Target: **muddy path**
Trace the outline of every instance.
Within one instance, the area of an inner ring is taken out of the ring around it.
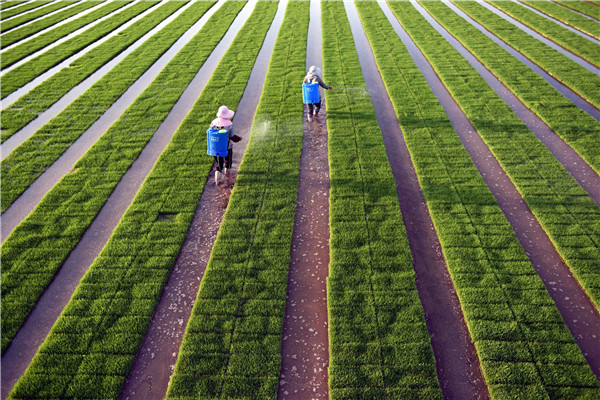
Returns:
[[[18,379],[22,375],[58,317],[70,299],[81,279],[104,246],[162,152],[169,143],[175,131],[189,111],[200,94],[216,66],[251,12],[253,2],[245,6],[222,39],[205,62],[170,112],[136,160],[120,181],[103,207],[62,266],[35,306],[25,322],[2,357],[2,364],[11,366],[11,368],[2,368],[1,374],[2,398],[6,397]],[[222,0],[210,9],[197,23],[204,22],[226,1]]]
[[[76,163],[91,147],[121,116],[142,92],[147,88],[163,69],[190,40],[202,29],[206,22],[218,9],[223,2],[222,0],[211,8],[189,29],[136,81],[127,89],[123,95],[104,112],[101,117],[97,120],[42,174],[24,191],[2,215],[2,223],[0,227],[0,234],[2,243],[17,225],[31,213],[43,198],[62,177],[72,170]],[[21,134],[21,130],[3,144],[1,152],[5,152],[4,146],[14,137]],[[30,130],[29,126],[33,124],[37,125],[36,121],[32,121],[25,129]],[[39,128],[34,126],[32,134]]]
[[[303,146],[300,160],[299,183],[291,251],[281,353],[282,361],[277,399],[329,399],[328,380],[329,351],[328,340],[327,281],[329,262],[329,188],[328,138],[324,97],[321,89],[322,107],[317,118],[311,122],[307,121],[309,107],[305,106],[303,129]],[[306,62],[306,69],[313,65],[323,68],[322,49],[321,12],[319,0],[311,0]]]
[[[97,25],[123,11],[133,6],[136,2],[132,2],[124,6],[101,17],[53,42],[5,68],[0,71],[0,76],[3,76],[7,73],[44,53],[49,50],[71,39],[89,29]],[[21,45],[25,45],[30,41],[48,32],[53,29],[66,24],[97,10],[107,4],[105,3],[100,3],[100,4],[85,10],[80,13],[36,33],[1,49],[1,53]]]
[[[156,27],[143,36],[76,86],[55,104],[52,109],[48,109],[42,113],[34,120],[29,124],[34,124],[31,128],[25,127],[22,129],[29,129],[30,134],[25,134],[21,137],[27,138],[35,132],[34,128],[42,126],[49,121],[86,90],[90,87],[129,54],[136,49],[150,37],[156,33],[174,19],[173,14],[166,18]],[[39,75],[34,79],[2,100],[2,110],[7,109],[20,98],[56,74],[61,70],[68,67],[75,61],[87,53],[136,23],[149,14],[156,10],[156,7],[151,7],[128,21],[116,29],[45,72]],[[5,154],[4,147],[15,135],[3,142],[3,148],[2,159],[4,159],[13,149],[24,141],[23,138],[8,147]],[[174,13],[177,17],[183,10],[188,8],[191,4],[182,7]],[[161,28],[157,29],[159,25]]]
[[[561,26],[562,27],[571,31],[586,39],[591,41],[597,44],[600,44],[600,39],[596,38],[588,33],[578,29],[572,26],[557,18],[545,13],[540,11],[529,5],[519,1],[519,4],[524,7],[549,20]],[[589,19],[592,18],[588,16],[578,12],[572,9],[568,9],[571,11],[579,14],[584,16]],[[558,4],[557,2],[553,4]]]
[[[438,377],[445,398],[484,399],[489,397],[488,390],[482,375],[477,355],[466,325],[457,296],[441,251],[441,246],[415,172],[414,167],[393,107],[378,69],[371,49],[362,27],[354,4],[345,3],[361,66],[368,90],[371,96],[377,119],[382,132],[390,164],[396,183],[398,196],[412,254],[418,292],[425,312],[427,325],[435,358]],[[380,4],[387,14],[391,13],[384,2]]]
[[[237,134],[245,138],[235,146],[231,177],[218,186],[213,185],[214,167],[208,177],[193,220],[180,253],[159,301],[148,330],[136,357],[134,364],[121,394],[121,399],[162,399],[166,393],[168,385],[183,337],[214,242],[228,204],[229,198],[238,168],[246,148],[254,115],[259,102],[266,73],[278,32],[284,17],[287,1],[281,1],[273,21],[253,67],[248,83],[237,109],[234,119]]]
[[[477,58],[453,36],[440,25],[420,4],[412,2],[415,7],[427,20],[469,63],[495,92],[500,97],[506,102],[513,111],[548,149],[553,155],[587,192],[596,203],[600,205],[600,176],[583,160],[579,154],[554,132],[551,128],[529,109]],[[460,15],[461,11],[451,4],[451,8]],[[600,110],[596,112],[600,116]]]
[[[500,39],[453,4],[447,1],[443,2],[456,13],[510,54],[527,66],[543,78],[555,89],[581,109],[600,122],[600,111],[593,105],[581,96],[572,90],[550,74],[519,52]],[[413,2],[413,4],[421,11],[421,7]]]
[[[598,336],[600,329],[600,315],[554,247],[548,236],[530,210],[518,191],[460,107],[456,102],[424,56],[392,14],[395,21],[394,26],[436,96],[443,107],[460,139],[488,187],[497,200],[501,209],[513,228],[518,239],[557,307],[570,331],[596,376],[600,379],[600,340]]]

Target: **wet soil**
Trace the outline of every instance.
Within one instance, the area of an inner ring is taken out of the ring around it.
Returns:
[[[308,107],[305,105],[303,129],[303,146],[300,160],[299,183],[289,271],[282,345],[281,350],[282,362],[277,399],[328,399],[328,376],[329,354],[328,337],[327,282],[329,262],[329,175],[328,152],[325,103],[322,95],[323,101],[319,116],[308,123]],[[321,5],[318,0],[311,0],[306,63],[307,70],[312,64],[322,68]]]
[[[551,128],[529,109],[477,58],[454,37],[439,24],[428,12],[417,3],[412,3],[416,8],[439,33],[460,53],[481,76],[496,93],[500,97],[506,102],[513,111],[548,149],[554,156],[588,193],[600,206],[600,176],[583,160],[579,154],[554,132]],[[453,5],[449,6],[461,15],[465,15]],[[600,110],[596,110],[595,114],[600,118]]]
[[[213,7],[209,10],[187,31],[133,84],[128,88],[126,92],[63,153],[54,163],[27,188],[2,215],[2,222],[0,229],[2,242],[23,219],[32,212],[49,190],[65,175],[72,170],[75,164],[126,110],[143,91],[147,88],[163,69],[188,42],[199,32],[217,8]],[[197,91],[199,85],[203,86],[210,76],[206,71],[212,72],[209,65],[217,65],[212,54],[206,62],[157,132],[169,128],[175,130],[177,121],[182,119],[182,114],[176,110],[192,106],[197,96],[192,98],[188,97],[190,92]],[[26,134],[33,135],[39,127],[36,119],[4,143],[2,147],[3,155],[5,151],[4,146],[17,135],[21,135],[22,131],[27,130]],[[157,140],[155,135],[149,143]]]
[[[222,180],[218,187],[214,184],[214,167],[208,177],[193,220],[180,253],[165,287],[131,371],[121,394],[121,399],[160,399],[164,398],[184,334],[215,239],[228,203],[239,165],[248,142],[251,126],[261,93],[276,37],[282,22],[287,2],[282,0],[259,53],[243,96],[238,106],[234,120],[236,133],[244,139],[234,146],[233,167],[230,171],[231,176]]]
[[[526,65],[543,78],[555,89],[581,109],[600,122],[600,110],[586,100],[581,96],[569,88],[550,74],[516,50],[494,35],[481,25],[474,20],[453,4],[449,2],[444,2],[446,5],[485,35],[508,52],[514,57]],[[422,10],[422,8],[417,4],[414,3],[417,9]],[[432,22],[429,14],[426,16],[422,13],[426,18]],[[435,28],[436,23],[431,23]],[[445,33],[444,36],[450,36]]]
[[[132,2],[102,17],[97,19],[42,48],[4,69],[0,72],[0,76],[2,76],[8,72],[18,67],[44,53],[50,49],[55,47],[73,38],[90,28],[99,24],[124,10],[133,6],[136,2]],[[78,14],[64,20],[10,45],[2,48],[1,53],[21,45],[40,36],[57,27],[67,24],[92,12],[93,12],[106,5],[105,3],[100,3],[100,4],[85,10]]]
[[[596,74],[600,74],[600,69],[581,57],[542,35],[536,31],[530,28],[513,17],[488,3],[481,3],[484,7],[493,12],[493,13],[507,21],[541,42],[564,55],[589,71]]]
[[[158,25],[96,71],[66,94],[50,109],[42,113],[31,123],[35,123],[38,119],[42,118],[42,122],[41,126],[49,121],[89,88],[119,63],[128,55],[144,43],[150,37],[163,28],[192,4],[189,4],[182,7],[170,16],[166,18]],[[65,60],[34,79],[2,100],[2,110],[7,109],[19,99],[63,69],[70,67],[73,62],[100,45],[117,35],[149,14],[155,11],[156,7],[151,7],[111,32]],[[8,153],[5,154],[3,147],[2,159],[4,159]],[[15,135],[12,136],[3,145],[9,142]],[[13,149],[16,145],[11,145]]]
[[[580,36],[597,44],[600,44],[600,39],[581,29],[571,25],[557,17],[547,14],[527,4],[523,3],[519,1],[519,4],[543,17],[556,23],[562,27],[567,29],[579,35]],[[570,9],[571,12],[575,10]],[[585,17],[592,18],[587,16]]]
[[[4,399],[27,367],[56,320],[68,302],[79,282],[112,234],[115,228],[162,152],[169,143],[174,133],[197,99],[216,66],[249,15],[248,6],[246,6],[221,41],[216,47],[136,160],[118,184],[110,197],[62,266],[36,305],[2,357],[2,364],[12,366],[1,370],[2,398]],[[181,38],[188,42],[194,35],[189,35],[190,31],[197,32],[208,19],[226,0],[220,0],[187,32]]]
[[[418,292],[425,312],[426,320],[436,362],[437,375],[445,398],[478,399],[488,399],[489,394],[480,369],[479,360],[467,329],[457,296],[441,251],[441,246],[415,172],[414,167],[394,110],[381,77],[354,5],[347,2],[346,6],[361,66],[383,136],[389,161],[396,183],[398,196],[412,254]],[[379,3],[389,19],[391,12],[386,3]]]
[[[458,135],[485,182],[497,200],[500,207],[515,231],[517,237],[556,305],[564,320],[596,376],[600,378],[600,336],[600,315],[554,247],[547,235],[522,198],[516,188],[471,123],[445,87],[433,69],[396,20],[395,28],[402,30],[401,37],[426,80],[443,107]]]

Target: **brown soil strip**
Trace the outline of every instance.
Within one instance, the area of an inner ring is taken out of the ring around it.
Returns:
[[[439,24],[428,12],[417,3],[412,3],[416,8],[441,35],[470,63],[488,84],[511,108],[515,113],[547,148],[554,156],[588,193],[596,203],[600,205],[600,176],[583,160],[579,154],[575,151],[535,114],[530,110],[477,58],[454,37]],[[449,6],[458,13],[460,11],[453,5]],[[600,110],[595,112],[600,116]]]
[[[236,133],[245,138],[234,147],[234,162],[230,178],[227,183],[218,187],[214,185],[214,167],[208,178],[184,243],[152,318],[150,325],[121,394],[121,399],[160,399],[164,398],[184,334],[214,242],[225,212],[238,167],[248,142],[251,126],[261,93],[276,37],[282,22],[287,2],[282,0],[254,65],[245,91],[236,111],[234,119]]]
[[[136,160],[118,184],[106,203],[86,231],[40,299],[2,357],[2,364],[11,366],[11,368],[1,368],[2,399],[7,396],[17,379],[22,375],[58,317],[70,299],[81,279],[104,246],[162,152],[169,143],[174,133],[197,99],[218,63],[251,12],[246,6],[238,16],[229,30],[205,62],[170,112]]]
[[[282,345],[281,350],[282,364],[277,399],[328,399],[328,370],[329,360],[327,294],[326,280],[328,276],[329,256],[329,192],[328,135],[325,122],[326,118],[324,99],[319,117],[311,122],[307,122],[307,107],[305,106],[303,130],[303,146],[300,160],[299,183],[289,271]],[[307,70],[312,64],[322,68],[322,46],[320,1],[311,0],[306,62]],[[299,84],[302,77],[298,77]]]
[[[448,6],[456,13],[505,50],[517,59],[526,65],[543,78],[555,89],[581,109],[600,122],[600,111],[593,105],[581,96],[572,90],[546,71],[518,51],[496,36],[453,4],[446,1],[443,3]],[[412,3],[420,10],[418,4]],[[428,13],[426,18],[430,18]]]
[[[516,188],[462,110],[456,102],[421,52],[394,17],[394,28],[399,34],[405,45],[450,119],[454,128],[485,182],[497,200],[501,209],[511,224],[521,244],[556,305],[564,320],[595,374],[600,378],[600,339],[598,335],[600,331],[600,315],[557,252],[549,238],[520,195]]]
[[[173,46],[154,63],[135,83],[130,86],[122,96],[67,149],[52,165],[29,186],[2,215],[2,222],[0,229],[2,242],[6,239],[13,229],[27,217],[44,197],[64,175],[71,171],[76,163],[125,111],[143,91],[147,88],[163,69],[175,56],[202,28],[208,19],[217,9],[216,5],[209,10],[187,31],[177,40]],[[2,150],[4,154],[6,145],[17,136],[33,135],[45,123],[34,120],[3,144]],[[81,94],[80,90],[77,86],[70,95],[75,97]],[[17,140],[24,141],[28,137],[23,138],[19,137]]]
[[[426,320],[436,361],[436,368],[444,397],[455,399],[484,399],[489,398],[488,390],[482,375],[478,358],[464,319],[461,308],[442,253],[440,244],[415,172],[414,167],[393,107],[375,62],[373,54],[354,5],[347,2],[346,6],[361,66],[368,90],[371,96],[377,120],[382,132],[391,168],[395,179],[398,196],[412,254],[418,292],[425,312]],[[390,12],[385,4],[380,3],[383,9]]]

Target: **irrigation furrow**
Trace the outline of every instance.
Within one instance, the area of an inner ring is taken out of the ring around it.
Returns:
[[[3,20],[9,20],[16,17],[27,13],[51,3],[51,1],[31,1],[26,4],[22,4],[20,8],[12,7],[7,10],[2,10],[2,13],[0,13],[0,18]],[[7,13],[10,16],[6,17]]]
[[[10,297],[11,289],[20,285],[29,298],[26,306],[19,307],[11,316],[12,320],[2,323],[2,345],[4,349],[47,285],[96,216],[111,193],[114,187],[157,128],[160,121],[132,119],[131,114],[151,112],[147,110],[138,111],[138,108],[145,107],[153,99],[144,99],[142,94],[109,131],[79,162],[75,167],[59,184],[55,185],[41,204],[7,239],[3,245],[3,279],[19,273],[30,279],[3,280],[3,308],[12,304],[6,297]],[[177,42],[169,49],[178,54],[172,60],[178,60],[187,55],[204,37],[200,27],[206,23],[206,14],[215,12],[214,2],[196,2],[169,27],[170,41],[166,41],[167,45]],[[144,93],[160,91],[161,80],[169,79],[178,65],[172,61],[165,66],[161,64],[161,72]],[[153,124],[154,129],[135,131],[135,124]],[[155,98],[159,105],[166,101],[176,102],[172,96],[164,99]],[[28,242],[29,251],[23,252],[20,243],[24,240]],[[44,267],[39,270],[34,266],[40,258],[44,260]],[[29,230],[31,226],[38,226],[48,225],[46,230]],[[83,262],[84,258],[71,253],[72,259]],[[30,287],[36,279],[42,283],[41,287]],[[21,302],[25,300],[17,295],[11,302]],[[95,182],[91,192],[88,184],[102,179],[102,184]],[[123,142],[123,135],[130,138],[126,147]],[[182,92],[186,86],[171,88]],[[174,80],[172,84],[183,85],[182,81]],[[27,276],[28,272],[40,274],[36,276]],[[31,265],[23,272],[22,265]],[[166,117],[167,110],[162,110],[162,115]],[[208,57],[207,48],[203,57]],[[93,237],[88,241],[94,245]],[[76,200],[66,201],[74,196]],[[86,257],[93,255],[83,252]],[[177,79],[186,79],[185,75]],[[100,174],[95,169],[101,169]]]
[[[194,217],[185,235],[185,239],[154,312],[149,326],[120,397],[129,399],[164,398],[172,371],[178,355],[181,343],[215,239],[228,203],[228,188],[216,187],[211,178],[213,171],[210,167],[212,160],[202,152],[195,152],[198,156],[185,160],[179,157],[177,162],[200,169],[199,182],[205,182],[199,201],[190,202]],[[214,109],[224,103],[236,111],[234,121],[236,134],[245,138],[234,147],[234,167],[230,171],[235,176],[247,144],[253,119],[259,100],[277,34],[281,25],[287,4],[286,0],[280,1],[272,23],[259,52],[256,46],[261,41],[253,37],[236,39],[213,74],[203,93],[179,130],[197,147],[205,146],[204,139],[194,139],[212,117]],[[233,54],[251,47],[257,57],[253,65],[233,65]],[[241,73],[243,77],[250,76],[241,98],[241,87],[226,89],[231,84],[222,80],[229,74],[235,76]],[[253,24],[266,24],[273,15],[273,10]],[[158,169],[163,157],[168,157],[170,149],[173,157],[177,157],[176,150],[168,148],[154,169]],[[176,137],[182,133],[176,133],[173,142],[186,147],[191,146]],[[203,178],[209,170],[208,180]],[[243,42],[252,39],[252,44]]]
[[[149,88],[154,98],[170,79],[166,74],[178,74],[177,78],[189,83],[187,88],[171,88],[171,95],[160,101],[154,101],[154,108],[166,117],[155,132],[144,134],[149,140],[133,163],[122,165],[128,171],[118,182],[104,183],[111,188],[106,191],[110,195],[67,259],[38,302],[17,336],[21,345],[26,348],[17,349],[14,342],[8,349],[3,357],[25,367],[31,358],[20,355],[18,361],[14,358],[17,351],[30,353],[35,338],[44,337],[70,298],[80,280],[111,235],[114,229],[156,161],[173,136],[175,130],[191,108],[222,55],[247,17],[253,3],[247,3],[241,13],[242,3],[221,1],[212,11],[220,10],[206,24],[205,28],[186,46]],[[30,368],[12,392],[14,398],[39,396],[39,387],[31,382],[48,379],[57,380],[51,376],[36,374],[45,370],[38,370]],[[60,386],[52,388],[54,398],[65,392],[68,397],[79,397],[87,395],[69,395],[70,390],[82,393],[92,393],[94,389],[74,384],[79,380],[86,378],[73,373],[66,381],[62,381]],[[87,343],[88,352],[97,347],[104,348],[102,343],[113,336],[110,332],[102,330],[103,322],[90,332],[97,336]],[[54,337],[63,335],[51,332],[38,358],[45,359],[44,349],[54,348]],[[140,119],[148,118],[133,109],[138,104],[150,101],[142,95],[138,101],[129,110]],[[117,385],[120,392],[126,373],[117,380],[112,382],[110,392],[114,394]],[[67,344],[61,352],[73,351],[73,345]],[[161,119],[158,115],[149,124],[158,124]],[[120,251],[118,246],[107,251],[112,254]],[[89,169],[85,164],[94,163],[87,159],[80,168]],[[180,97],[169,112],[172,102],[175,96]],[[195,77],[188,77],[192,70],[197,70]],[[113,286],[113,290],[119,290],[119,281]],[[137,349],[138,345],[129,345],[127,349]],[[238,18],[232,25],[233,17],[239,12]],[[34,319],[36,323],[29,330],[29,325]],[[140,331],[135,336],[141,341]],[[134,357],[130,354],[128,366]],[[195,60],[188,67],[189,59]],[[186,74],[179,74],[181,67]],[[115,353],[107,347],[107,353]],[[119,129],[118,124],[110,130]],[[73,382],[74,387],[69,387],[69,382]],[[220,30],[215,30],[214,26],[220,26]],[[126,118],[120,122],[127,124]],[[18,377],[18,372],[10,372]],[[141,139],[139,145],[146,143]],[[219,39],[218,46],[213,47]],[[86,326],[87,331],[93,327]],[[60,296],[52,295],[60,292]],[[70,304],[76,308],[78,304]],[[128,256],[133,253],[126,251]],[[212,35],[209,41],[207,35]]]
[[[5,20],[0,21],[1,36],[15,29],[25,27],[46,17],[49,17],[72,8],[78,4],[78,1],[74,1],[58,1],[53,3],[52,6],[53,10],[49,12],[45,12],[48,10],[37,10],[42,12],[38,15],[32,16],[32,15],[21,18],[23,22],[19,21],[11,21],[7,24]]]
[[[571,49],[561,45],[555,41],[550,37],[545,36],[533,27],[527,25],[506,11],[500,6],[494,5],[498,2],[490,1],[484,1],[480,3],[484,7],[529,35],[573,61],[587,70],[597,75],[600,75],[600,69],[597,63],[595,64],[579,54],[575,49]],[[600,51],[600,47],[593,47],[596,52]]]
[[[519,4],[531,11],[544,18],[568,30],[589,41],[593,43],[598,44],[599,40],[596,38],[564,22],[538,10],[538,9],[534,8],[529,5],[519,1]]]
[[[583,1],[579,2],[567,1],[553,1],[556,3],[568,8],[573,11],[574,11],[583,16],[596,21],[600,23],[600,11],[595,8],[599,5]],[[595,15],[589,15],[593,13]]]
[[[456,38],[443,28],[433,15],[428,13],[423,7],[415,2],[411,2],[420,13],[446,41],[450,43],[469,63],[495,92],[513,111],[521,120],[551,152],[555,157],[594,200],[600,206],[600,177],[596,171],[586,163],[581,156],[562,139],[540,118],[530,110],[504,85],[502,81],[498,78]],[[600,109],[597,113],[600,119]],[[453,8],[457,13],[461,11]]]
[[[2,122],[2,161],[14,150],[41,128],[59,114],[135,50],[179,16],[190,4],[179,7],[164,6],[157,9],[150,8],[80,52],[47,71],[2,100],[3,111]],[[161,20],[157,20],[165,10],[175,10],[172,14]],[[142,21],[147,15],[148,19]]]
[[[376,118],[382,133],[388,160],[395,180],[397,194],[413,260],[418,296],[425,312],[425,318],[435,358],[435,365],[444,398],[485,398],[489,396],[482,377],[477,356],[462,314],[458,300],[443,257],[441,253],[439,239],[434,228],[402,131],[372,50],[373,42],[378,35],[371,30],[372,26],[362,24],[354,5],[345,3],[362,71],[374,108]],[[415,362],[408,359],[396,361],[409,365]],[[365,170],[367,176],[373,172]],[[396,398],[391,391],[390,398]]]
[[[596,43],[600,43],[600,28],[596,22],[583,17],[569,9],[567,9],[560,5],[547,1],[538,2],[536,1],[517,0],[522,4],[529,8],[529,9],[537,11],[540,15],[544,16],[548,19],[559,23],[561,26],[573,28],[583,37]]]
[[[277,399],[296,398],[328,399],[328,370],[329,362],[327,292],[327,282],[329,259],[329,174],[325,100],[318,117],[311,123],[307,122],[307,109],[304,114],[302,148],[300,160],[299,181],[291,249],[281,354],[282,360]],[[313,64],[321,68],[323,64],[322,51],[321,12],[319,0],[310,0],[310,17],[307,41],[306,70]]]
[[[411,11],[406,4],[395,3],[393,7],[397,16],[403,24],[411,24],[409,28],[410,38],[402,26],[396,22],[395,30],[402,33],[402,40],[410,46],[415,46],[414,40],[418,41],[420,49],[415,55],[420,59],[417,64],[448,115],[457,133],[488,187],[492,192],[505,216],[511,224],[518,239],[561,314],[564,322],[568,327],[591,368],[586,372],[586,366],[578,366],[579,371],[570,377],[582,390],[586,388],[591,393],[597,393],[598,382],[590,376],[592,371],[600,378],[600,354],[597,350],[599,341],[597,334],[600,328],[600,315],[592,302],[559,254],[538,220],[531,211],[509,176],[481,136],[485,132],[476,130],[473,124],[480,124],[475,120],[471,121],[449,91],[442,79],[437,75],[439,71],[422,52],[427,52],[438,39],[430,31],[419,29],[423,26],[420,21],[409,19],[419,14],[417,10]],[[560,382],[547,370],[537,367],[546,391]],[[557,363],[558,370],[566,371],[576,366]],[[434,44],[440,58],[444,47]],[[444,51],[443,56],[445,62],[450,62],[448,53]],[[424,47],[428,42],[430,47]]]
[[[82,12],[72,17],[62,21],[14,44],[2,49],[1,54],[4,61],[0,73],[0,77],[4,77],[10,72],[43,55],[52,49],[74,38],[110,18],[127,9],[136,5],[139,1],[131,1],[126,4],[120,4],[120,1],[105,3],[103,2]],[[58,28],[67,23],[66,31],[71,33],[57,37],[59,34]],[[87,21],[85,17],[96,12],[101,15],[91,21]],[[29,43],[32,39],[38,39],[33,42]],[[73,28],[73,26],[81,26],[78,28]],[[110,10],[104,14],[104,10]],[[112,9],[118,5],[118,8]]]
[[[63,176],[72,169],[76,162],[111,126],[159,74],[167,63],[171,61],[183,47],[203,26],[204,21],[214,12],[213,8],[206,17],[192,26],[179,38],[173,37],[169,31],[170,25],[150,39],[147,47],[142,47],[118,65],[50,122],[39,129],[3,162],[2,171],[4,182],[3,224],[0,228],[3,242],[10,233],[36,206],[41,199],[54,185]],[[89,118],[82,123],[73,123],[72,120]],[[185,15],[191,4],[178,15]],[[107,96],[108,90],[116,92]],[[94,101],[99,96],[100,102]]]
[[[281,362],[280,353],[290,253],[302,136],[301,105],[297,97],[300,76],[304,73],[306,43],[309,15],[307,2],[290,1],[276,41],[266,77],[266,81],[252,126],[251,136],[239,170],[229,204],[211,254],[185,334],[166,398],[275,398]],[[275,86],[268,82],[279,82]]]

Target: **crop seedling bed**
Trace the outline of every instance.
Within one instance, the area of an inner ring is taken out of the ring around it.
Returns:
[[[545,14],[573,27],[598,39],[600,39],[600,24],[596,21],[591,20],[572,11],[562,6],[549,1],[524,1],[522,2],[540,11]]]
[[[12,17],[40,7],[42,7],[52,2],[50,1],[28,1],[27,4],[22,4],[18,6],[12,7],[1,13],[0,16],[1,19],[7,19]],[[17,1],[12,4],[18,3]],[[25,3],[24,1],[20,3]]]
[[[146,34],[162,21],[183,6],[186,3],[179,1],[169,1],[133,25],[73,62],[69,68],[64,68],[20,98],[10,107],[2,111],[1,120],[2,135],[0,140],[3,142],[46,110],[74,87],[80,83],[139,39]]]
[[[589,252],[600,244],[600,208],[548,150],[493,91],[472,67],[444,40],[442,45],[424,44],[422,48],[451,93],[456,98],[471,121],[513,182],[565,261],[596,306],[600,308],[600,287],[596,274],[590,273],[590,264],[600,269],[600,260]],[[449,13],[440,11],[436,3],[422,2],[440,21],[450,20]],[[438,53],[432,53],[429,49],[437,46],[447,48],[449,52],[443,56]],[[491,45],[488,50],[495,53],[495,59],[500,60],[499,52]],[[470,39],[483,38],[481,33],[471,32]],[[455,61],[453,69],[447,66],[442,59]],[[471,104],[483,104],[476,110],[472,109]],[[595,149],[600,148],[600,144],[596,139]],[[565,231],[565,225],[569,225],[569,230]],[[486,59],[491,58],[491,52]]]
[[[600,20],[600,7],[594,6],[594,5],[584,1],[557,1],[555,2],[567,7]]]
[[[7,1],[0,2],[0,10],[4,11],[5,10],[16,7],[17,6],[27,2],[29,0],[18,0],[10,1],[11,0]],[[9,18],[3,13],[0,18]]]
[[[393,103],[416,169],[463,311],[480,359],[483,373],[493,398],[521,397],[545,398],[549,393],[567,388],[581,395],[598,393],[598,384],[549,295],[516,238],[512,229],[471,160],[439,103],[412,59],[377,4],[359,1],[358,7],[376,56],[376,60]],[[448,72],[457,61],[443,41],[409,2],[389,2],[390,6],[404,27],[426,54],[436,49],[444,58]],[[553,357],[547,357],[540,349],[541,342],[546,342],[542,347],[552,348]],[[557,378],[566,371],[572,371],[567,379]]]
[[[598,45],[568,30],[557,28],[557,24],[539,15],[534,12],[511,1],[491,1],[490,4],[505,12],[514,18],[528,26],[544,36],[559,44],[575,54],[587,60],[596,66],[600,66],[600,49]]]
[[[3,96],[9,95],[38,76],[89,45],[108,34],[139,14],[159,3],[155,1],[142,1],[118,13],[107,20],[91,28],[71,39],[45,52],[41,55],[8,72],[0,79],[3,89]],[[72,24],[67,24],[64,26],[69,26]]]
[[[280,354],[291,243],[298,185],[298,174],[303,131],[302,120],[302,105],[297,96],[305,65],[309,12],[309,2],[289,2],[274,49],[266,78],[266,82],[253,124],[249,143],[240,166],[236,182],[204,276],[187,328],[166,398],[196,397],[252,398],[261,399],[276,397],[281,361]]]
[[[71,381],[63,397],[79,397],[91,392],[90,383],[85,381],[87,371],[98,371],[98,383],[93,384],[95,396],[116,397],[127,375],[168,275],[186,235],[212,163],[212,158],[206,155],[205,129],[219,105],[225,102],[233,108],[240,100],[262,42],[277,9],[277,2],[260,2],[217,68],[202,94],[176,133],[171,143],[162,155],[109,242],[83,279],[82,283],[57,323],[25,376],[13,393],[16,398],[27,395],[39,397],[42,393],[33,386],[33,381],[50,378],[57,382]],[[55,353],[70,353],[74,343],[68,340],[51,347],[68,334],[84,335],[94,333],[88,345],[76,356],[67,356],[72,373],[54,372],[46,367],[55,360]],[[83,309],[85,304],[102,306]],[[55,390],[52,395],[61,396],[61,391]],[[129,305],[122,304],[120,299],[127,299]],[[48,377],[40,378],[40,373],[48,373]],[[75,386],[76,381],[86,385]]]
[[[80,28],[123,7],[129,3],[124,1],[111,1],[104,6],[71,22],[53,29],[35,38],[32,42],[28,41],[24,43],[19,44],[3,53],[0,63],[0,68],[6,68],[26,57],[75,31]],[[1,80],[3,87],[10,81],[8,73],[3,76]],[[96,1],[95,5],[102,2]],[[89,0],[90,3],[96,0]],[[16,68],[13,72],[20,68]]]
[[[180,51],[138,99],[127,109],[123,115],[75,166],[74,170],[63,178],[48,194],[32,214],[15,229],[2,246],[2,250],[22,248],[24,243],[31,249],[27,252],[14,251],[12,256],[3,252],[2,290],[3,316],[11,318],[10,324],[3,322],[3,350],[10,341],[35,302],[106,201],[119,181],[135,160],[227,30],[229,25],[243,6],[245,2],[228,2],[213,16],[196,36]],[[30,275],[31,259],[44,254],[43,249],[52,249],[44,261],[44,275]],[[214,3],[198,2],[190,9],[191,13],[182,15],[192,23]],[[31,230],[32,226],[46,228]],[[22,318],[16,319],[15,314]]]
[[[68,0],[70,1],[58,1],[51,5],[40,10],[35,10],[22,16],[6,21],[0,21],[0,31],[5,32],[24,24],[37,18],[40,18],[54,11],[57,11],[72,4],[76,3],[76,1]],[[54,17],[45,19],[45,25],[37,25],[37,29],[33,33],[64,19],[70,17],[69,13],[60,12],[55,15],[61,15],[60,19],[55,19]],[[8,45],[4,41],[5,34],[3,34],[2,41],[4,46]],[[30,33],[29,33],[22,37],[27,37]]]

